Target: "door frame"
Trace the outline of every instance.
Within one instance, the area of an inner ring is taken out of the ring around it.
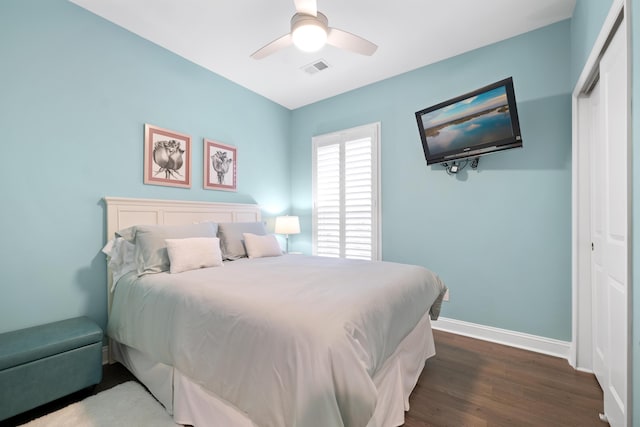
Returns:
[[[613,0],[610,10],[572,93],[572,274],[572,339],[568,362],[576,369],[591,372],[593,368],[592,352],[593,352],[591,316],[592,312],[592,294],[590,264],[591,251],[590,208],[590,168],[589,161],[590,157],[587,130],[581,124],[585,122],[588,112],[589,100],[585,96],[593,86],[597,78],[600,59],[610,40],[620,23],[620,18],[624,13],[626,18],[623,22],[627,29],[626,43],[627,55],[629,59],[627,67],[631,67],[630,41],[631,33],[630,0]],[[628,307],[628,319],[627,372],[631,373],[631,321],[632,317],[631,304],[632,297],[631,262],[631,226],[632,216],[630,202],[627,219],[629,232],[628,253],[629,258],[627,303]],[[627,408],[628,426],[631,419],[631,381],[627,385]],[[630,152],[628,158],[628,200],[631,201],[631,178],[632,172]],[[629,104],[627,137],[628,147],[631,148],[631,108]],[[631,70],[629,68],[627,86],[630,91]]]

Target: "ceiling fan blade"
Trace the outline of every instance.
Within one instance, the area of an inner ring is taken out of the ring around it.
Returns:
[[[317,16],[317,0],[294,0],[295,6],[297,12],[314,16]]]
[[[262,59],[282,49],[292,45],[292,39],[290,34],[287,34],[273,41],[259,49],[249,56],[257,60]]]
[[[348,32],[334,28],[330,28],[327,39],[327,43],[333,46],[360,54],[370,56],[374,54],[378,47],[377,45],[363,38]]]

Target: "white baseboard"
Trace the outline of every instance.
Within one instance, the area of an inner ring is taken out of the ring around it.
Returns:
[[[432,321],[432,327],[435,329],[496,343],[562,358],[568,360],[570,353],[570,342],[532,335],[468,322],[440,317],[438,321]]]

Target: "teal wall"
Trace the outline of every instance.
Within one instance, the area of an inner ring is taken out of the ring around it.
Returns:
[[[105,210],[101,199],[105,196],[135,197],[260,203],[268,213],[276,214],[289,208],[289,131],[292,112],[268,100],[136,36],[64,0],[3,0],[0,4],[0,127],[2,134],[3,165],[0,169],[0,254],[2,277],[0,281],[0,332],[85,314],[106,326],[106,258],[99,252],[105,241]],[[143,123],[149,123],[192,136],[192,189],[185,189],[143,185]],[[238,193],[202,189],[203,137],[234,145],[238,148]]]
[[[590,53],[606,17],[612,4],[612,0],[577,0],[572,19],[571,20],[571,79],[572,89],[577,81]]]
[[[382,195],[382,251],[384,260],[423,265],[437,272],[451,289],[451,300],[443,307],[443,316],[465,321],[569,341],[571,336],[571,144],[570,21],[559,23],[392,78],[294,111],[291,135],[292,204],[294,212],[301,215],[304,234],[292,237],[293,250],[311,252],[311,136],[373,122],[381,121]],[[481,157],[478,170],[465,169],[456,176],[448,176],[441,165],[426,166],[414,113],[418,110],[509,76],[513,76],[523,138],[523,148]]]

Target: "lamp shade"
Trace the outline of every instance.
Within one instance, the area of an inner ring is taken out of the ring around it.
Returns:
[[[300,234],[300,227],[299,220],[298,216],[277,216],[275,223],[275,233],[280,234],[287,234],[285,235],[294,234]]]

